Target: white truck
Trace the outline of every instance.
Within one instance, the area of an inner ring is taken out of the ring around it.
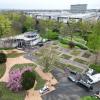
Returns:
[[[100,81],[100,73],[97,73],[93,74],[94,70],[93,69],[89,69],[87,73],[86,71],[86,74],[89,78],[87,82],[87,83],[92,84],[96,83]]]

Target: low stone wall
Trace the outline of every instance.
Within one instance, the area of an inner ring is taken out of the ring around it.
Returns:
[[[16,43],[11,40],[0,40],[0,48],[10,48],[17,47],[15,46],[19,43]]]

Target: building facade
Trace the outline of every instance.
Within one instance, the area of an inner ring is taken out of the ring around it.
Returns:
[[[70,12],[73,13],[85,13],[87,10],[87,4],[77,4],[75,5],[71,5]]]

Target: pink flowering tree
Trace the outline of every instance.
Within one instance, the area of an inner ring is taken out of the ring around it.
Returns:
[[[22,81],[23,81],[22,78],[23,73],[27,71],[27,72],[31,72],[32,74],[33,71],[31,67],[25,67],[27,68],[23,68],[19,69],[21,68],[11,70],[9,74],[9,79],[7,85],[8,88],[12,91],[17,92],[23,90]],[[28,83],[30,83],[29,81]],[[35,78],[34,77],[34,79],[35,79]],[[31,81],[31,80],[30,79],[30,81]],[[33,84],[34,86],[34,83]]]

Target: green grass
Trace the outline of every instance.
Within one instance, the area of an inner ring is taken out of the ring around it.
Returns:
[[[77,50],[73,50],[71,53],[71,55],[72,55],[76,56],[80,54],[81,51]]]
[[[44,85],[46,81],[44,80],[35,72],[37,84],[35,88],[35,90],[37,90],[43,88]]]
[[[72,57],[66,54],[62,54],[61,57],[62,58],[63,58],[68,60]]]
[[[14,48],[0,48],[0,50],[12,50],[16,48]]]
[[[60,43],[59,41],[59,46],[63,47],[61,48],[65,48],[69,49],[69,46],[66,44]]]
[[[97,64],[91,64],[89,67],[93,69],[97,72],[100,73],[100,64],[96,65]]]
[[[79,63],[81,63],[87,65],[88,63],[88,62],[78,58],[76,58],[73,60]]]
[[[24,54],[22,53],[8,53],[7,56],[7,58],[15,58],[20,56]]]
[[[86,43],[86,41],[80,37],[74,37],[73,40],[80,43],[85,45]]]
[[[87,96],[85,97],[84,97],[80,100],[100,100],[94,97]]]
[[[0,83],[0,100],[24,100],[25,96],[26,93],[24,92],[20,92],[16,93],[11,91],[7,88],[5,83]]]
[[[6,70],[6,64],[0,64],[0,78],[3,76]]]
[[[11,70],[14,69],[27,67],[33,67],[33,69],[37,66],[33,63],[24,63],[22,64],[15,64],[11,69]]]
[[[75,66],[69,64],[65,64],[60,62],[56,62],[56,65],[55,66],[60,68],[63,69],[67,67],[68,68],[74,71],[78,72],[82,72],[83,70]]]

